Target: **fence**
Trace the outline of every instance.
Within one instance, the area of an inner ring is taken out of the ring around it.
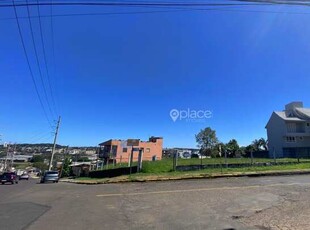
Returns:
[[[89,172],[89,177],[94,178],[108,178],[115,177],[123,175],[128,175],[132,173],[137,173],[138,169],[138,167],[137,166],[133,166],[131,167],[125,167],[112,169],[104,170],[93,171]]]
[[[269,158],[256,158],[252,156],[252,157],[227,158],[223,157],[215,158],[197,158],[183,159],[174,157],[172,161],[172,167],[174,171],[185,171],[202,169],[223,168],[236,168],[255,167],[259,167],[279,165],[287,165],[299,163],[310,163],[310,159],[306,158],[300,159],[302,158],[279,158],[275,159]]]

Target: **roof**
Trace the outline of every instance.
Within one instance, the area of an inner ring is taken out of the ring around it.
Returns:
[[[301,119],[297,117],[290,117],[286,116],[286,115],[284,111],[278,112],[280,111],[275,111],[274,113],[278,115],[278,116],[284,120],[289,121],[306,121],[303,119]]]
[[[308,108],[296,108],[296,113],[303,118],[307,120],[309,120],[310,118],[310,109]]]

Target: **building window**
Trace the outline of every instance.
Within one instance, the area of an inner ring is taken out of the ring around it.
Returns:
[[[292,136],[287,136],[286,138],[286,142],[296,142],[296,138]]]
[[[303,137],[299,137],[299,140],[302,141],[303,141]]]
[[[127,148],[123,148],[123,152],[127,152]]]
[[[149,153],[150,152],[150,148],[146,148],[146,153]]]
[[[287,131],[291,133],[296,132],[296,124],[294,123],[287,123]]]
[[[310,125],[310,123],[307,123],[308,128]]]

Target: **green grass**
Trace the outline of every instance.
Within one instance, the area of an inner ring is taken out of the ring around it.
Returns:
[[[170,171],[167,171],[168,168],[165,169],[164,167],[160,168],[160,170],[155,170],[151,171],[151,170],[136,174],[132,175],[135,176],[148,176],[152,175],[163,176],[175,176],[188,175],[193,174],[191,175],[200,174],[213,174],[224,173],[222,174],[229,173],[239,173],[254,172],[275,171],[297,170],[302,170],[309,169],[310,171],[310,163],[302,163],[298,164],[286,165],[262,166],[258,167],[252,166],[254,167],[234,168],[227,168],[223,166],[223,168],[214,168],[206,169],[191,171],[178,171],[174,172]]]
[[[145,172],[129,175],[111,178],[93,178],[83,177],[74,179],[79,182],[88,183],[104,183],[108,182],[137,181],[158,180],[166,178],[173,179],[191,178],[200,177],[219,175],[224,174],[228,175],[233,173],[236,174],[250,173],[261,172],[284,171],[293,171],[306,170],[306,169],[310,170],[310,163],[299,163],[301,164],[283,165],[268,166],[258,167],[234,168],[222,168],[222,170],[219,168],[207,169],[195,171],[180,172],[182,171],[174,172],[164,172],[163,168],[162,169],[163,172],[155,171],[157,172]]]
[[[118,163],[115,165],[114,165],[111,163],[110,163],[107,165],[102,166],[104,167],[97,169],[100,170],[115,169],[115,168],[128,167],[128,162],[124,163]],[[133,166],[137,166],[137,162],[133,162]]]
[[[155,174],[160,173],[167,173],[172,171],[173,167],[173,159],[169,158],[167,158],[157,161],[143,161],[142,173],[151,173]],[[177,161],[177,165],[181,166],[182,165],[201,165],[201,159],[196,158],[188,159],[183,159],[179,158]],[[225,162],[224,158],[206,158],[202,160],[202,165],[209,164],[223,164],[223,169]],[[251,158],[227,158],[227,163],[230,164],[251,163]],[[119,163],[115,165],[111,164],[107,166],[103,166],[103,168],[97,170],[103,170],[116,168],[123,167],[128,167],[128,163]],[[254,158],[252,163],[263,162],[265,163],[270,162],[274,162],[274,160],[269,158]],[[297,158],[283,158],[275,160],[278,162],[297,162]],[[308,161],[309,163],[310,159],[300,159],[300,162]],[[133,162],[133,165],[136,166],[138,162]],[[262,168],[261,166],[256,168]]]
[[[164,160],[154,162],[148,161],[143,162],[142,172],[145,173],[162,173],[171,172],[172,170],[173,164],[173,160],[171,159],[162,159]],[[197,159],[178,159],[177,164],[178,165],[199,165],[201,164],[201,160],[196,158]],[[224,159],[216,158],[205,158],[207,159],[202,159],[202,163],[203,165],[208,164],[218,164],[222,163],[224,169],[224,163],[225,163]],[[247,163],[251,163],[251,159],[247,158],[228,158],[226,162],[230,164]],[[273,162],[273,159],[265,158],[257,158],[252,161],[255,162]],[[289,158],[284,158],[280,159],[277,159],[277,162],[297,162],[297,159]],[[306,161],[310,162],[309,161],[308,159],[300,159],[300,162]],[[254,167],[256,168],[266,168],[271,167],[273,166],[269,166],[267,167]],[[214,170],[212,169],[205,169],[208,170]],[[274,167],[278,167],[280,166],[276,166]],[[246,169],[248,168],[243,168]],[[218,169],[213,169],[216,170]]]
[[[216,158],[207,158],[202,160],[202,164],[218,164],[222,163],[222,168],[212,168],[199,170],[187,171],[172,171],[173,163],[173,159],[165,159],[158,161],[144,161],[142,167],[142,172],[129,176],[125,176],[126,178],[135,180],[136,178],[157,177],[173,177],[192,176],[204,174],[212,175],[213,174],[241,173],[251,172],[274,171],[297,170],[310,169],[310,163],[308,159],[300,159],[300,164],[283,165],[261,166],[256,166],[240,168],[226,168],[224,163],[224,159]],[[178,159],[177,165],[200,165],[201,161],[200,159]],[[246,163],[250,163],[252,159],[246,158],[228,158],[227,163],[231,164]],[[274,162],[274,159],[264,158],[257,158],[252,161],[255,162]],[[129,163],[123,163],[121,164],[117,164],[114,166],[111,164],[108,165],[108,169],[123,167],[127,167]],[[280,159],[277,159],[277,162],[297,162],[297,159],[293,158],[284,158]],[[95,178],[78,178],[78,180],[92,180],[90,181],[102,180]],[[107,169],[105,165],[103,169]],[[138,164],[135,161],[134,165]]]
[[[14,168],[18,170],[19,169],[26,169],[27,167],[31,167],[32,165],[32,163],[28,162],[17,162],[19,163],[15,162],[14,161],[13,166]]]

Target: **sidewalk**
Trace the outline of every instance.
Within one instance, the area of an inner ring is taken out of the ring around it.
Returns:
[[[188,174],[184,173],[184,175],[170,175],[172,176],[166,175],[143,175],[123,176],[112,178],[93,178],[69,179],[65,178],[60,180],[60,182],[91,185],[102,184],[114,183],[137,182],[142,182],[165,181],[177,180],[198,179],[208,179],[217,178],[240,177],[250,177],[273,176],[296,175],[310,174],[310,170],[298,170],[276,171],[250,172],[242,173],[222,173],[224,174],[218,173],[206,174],[200,173],[202,174]]]

